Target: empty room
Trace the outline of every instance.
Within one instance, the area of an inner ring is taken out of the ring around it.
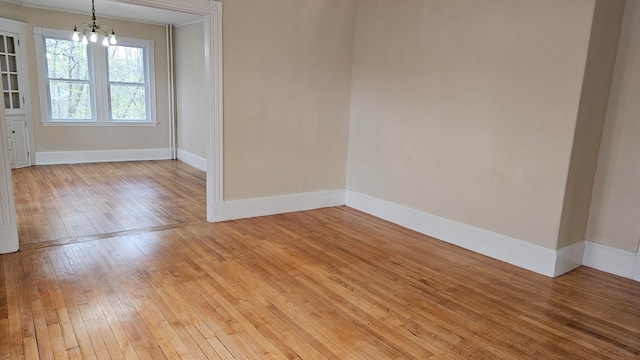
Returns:
[[[635,0],[0,0],[0,74],[2,78],[0,147],[0,359],[640,359],[640,2]]]

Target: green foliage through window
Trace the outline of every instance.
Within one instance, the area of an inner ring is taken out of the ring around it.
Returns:
[[[88,55],[87,47],[79,43],[69,40],[47,38],[45,42],[45,53],[50,96],[50,110],[51,118],[57,120],[92,120],[91,95]]]
[[[143,48],[127,46],[112,46],[107,49],[108,55],[108,65],[110,96],[111,116],[112,120],[146,120],[146,89],[145,84],[146,80],[145,71],[145,53]]]

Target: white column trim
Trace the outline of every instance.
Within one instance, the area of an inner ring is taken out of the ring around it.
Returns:
[[[8,141],[6,121],[6,116],[4,110],[4,97],[0,97],[0,193],[0,254],[18,251],[19,247],[17,218],[16,217],[16,209],[14,199],[12,176],[8,151]]]

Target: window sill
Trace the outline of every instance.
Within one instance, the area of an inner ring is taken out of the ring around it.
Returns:
[[[70,126],[83,127],[119,127],[142,126],[157,126],[158,122],[133,122],[135,121],[128,122],[124,121],[116,122],[87,122],[65,121],[42,121],[41,124],[46,127],[53,126],[51,127],[61,126],[66,127]]]

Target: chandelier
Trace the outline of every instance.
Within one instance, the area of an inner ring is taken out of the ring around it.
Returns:
[[[83,45],[87,45],[89,41],[96,43],[100,32],[103,36],[102,45],[106,46],[118,44],[113,28],[110,28],[105,25],[96,23],[95,6],[95,0],[92,0],[92,18],[91,22],[84,22],[79,25],[74,25],[74,27],[72,39],[77,42],[80,41]],[[80,37],[80,33],[82,34],[82,38]]]

